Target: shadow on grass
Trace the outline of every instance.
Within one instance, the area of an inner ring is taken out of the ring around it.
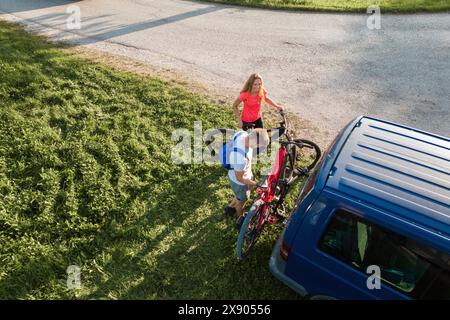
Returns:
[[[0,78],[0,94],[5,105],[0,111],[0,131],[5,161],[0,162],[0,190],[2,198],[0,205],[0,239],[5,242],[1,253],[0,299],[118,298],[127,299],[221,298],[234,297],[240,298],[271,297],[282,292],[282,286],[271,277],[267,270],[268,256],[275,237],[270,235],[255,252],[255,257],[240,265],[234,257],[236,234],[232,221],[225,221],[221,213],[231,196],[224,170],[218,166],[192,165],[176,166],[170,160],[171,132],[178,127],[191,128],[194,121],[202,120],[205,128],[230,125],[231,117],[224,109],[207,104],[196,96],[157,80],[144,80],[66,55],[59,50],[13,25],[0,23],[0,66],[8,71],[8,77]],[[66,270],[69,265],[80,265],[82,286],[79,291],[68,291]],[[247,273],[249,268],[258,272]]]
[[[136,233],[121,245],[116,242],[104,250],[112,254],[111,260],[103,266],[104,273],[108,275],[106,281],[97,280],[97,290],[87,297],[98,298],[110,297],[122,299],[288,299],[297,298],[296,294],[273,278],[268,270],[268,262],[275,236],[279,234],[279,227],[268,231],[255,248],[254,254],[247,261],[239,262],[235,255],[235,244],[237,233],[234,227],[234,219],[224,218],[222,209],[228,199],[218,200],[214,195],[225,173],[222,168],[209,168],[204,177],[190,176],[181,183],[158,195],[154,202],[163,204],[152,210],[149,216],[144,216],[132,226]],[[139,236],[139,230],[158,228],[160,226],[166,227],[158,234],[149,240]],[[129,255],[130,249],[136,241],[143,243],[138,252]],[[171,211],[172,206],[178,208]],[[190,208],[181,211],[180,208]]]

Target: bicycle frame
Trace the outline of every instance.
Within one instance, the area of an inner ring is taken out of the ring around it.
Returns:
[[[280,174],[287,151],[286,152],[286,148],[283,144],[279,149],[272,165],[271,170],[267,182],[267,187],[263,189],[263,188],[258,187],[258,196],[257,201],[261,201],[265,204],[261,207],[262,212],[257,223],[257,229],[260,230],[268,220],[270,215],[270,210],[268,210],[270,205],[274,199],[277,186]]]
[[[278,151],[273,164],[272,163],[271,171],[268,178],[267,183],[267,188],[264,188],[265,190],[258,188],[258,199],[262,199],[264,201],[269,203],[273,200],[275,193],[280,174],[286,154],[286,146],[281,146]]]
[[[313,142],[303,139],[293,139],[289,136],[284,113],[280,113],[284,120],[280,123],[280,127],[275,130],[281,130],[280,136],[285,136],[286,140],[280,141],[281,145],[277,152],[269,174],[266,178],[263,186],[258,185],[257,191],[258,195],[256,200],[241,224],[237,244],[237,255],[241,260],[247,256],[259,237],[266,223],[275,224],[286,219],[284,203],[284,199],[290,188],[294,184],[298,177],[307,175],[310,171],[317,163],[321,156],[320,148]],[[316,154],[315,159],[310,165],[303,168],[296,168],[297,153],[296,148],[301,149],[305,147],[314,149]]]
[[[261,209],[263,214],[261,214],[257,225],[257,229],[261,230],[268,219],[269,221],[270,212],[269,208],[268,208],[271,204],[275,197],[276,188],[278,184],[279,178],[287,152],[286,147],[283,143],[278,150],[274,162],[273,162],[269,176],[267,180],[267,187],[263,189],[263,188],[258,187],[257,191],[258,195],[257,201],[263,201],[264,203]],[[287,123],[284,113],[281,113],[283,120],[280,124],[281,126],[278,130],[282,129],[282,135],[285,135],[288,141],[291,141],[286,123]],[[276,221],[272,222],[275,223]]]

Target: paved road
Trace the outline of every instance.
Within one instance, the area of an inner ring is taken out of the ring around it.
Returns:
[[[366,114],[405,124],[450,137],[450,14],[382,15],[380,30],[369,30],[366,25],[367,14],[330,14],[261,10],[177,0],[93,0],[77,1],[55,0],[0,0],[0,11],[11,13],[2,18],[24,22],[32,28],[57,40],[63,40],[138,59],[158,67],[179,71],[196,80],[227,93],[237,95],[246,77],[253,71],[258,71],[263,75],[268,92],[273,98],[312,122],[329,139],[346,123],[356,115]],[[77,5],[81,8],[82,22],[80,30],[68,30],[66,24],[68,5]]]

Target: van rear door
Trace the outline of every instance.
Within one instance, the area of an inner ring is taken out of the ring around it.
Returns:
[[[309,294],[315,295],[319,294],[339,299],[410,299],[406,295],[383,284],[380,289],[372,288],[371,283],[376,285],[376,279],[372,277],[374,272],[367,273],[366,265],[362,265],[361,256],[367,243],[367,228],[361,223],[356,223],[349,219],[345,220],[340,213],[351,211],[347,206],[342,207],[342,201],[337,200],[329,194],[322,194],[310,209],[297,234],[290,252],[285,271],[286,275],[302,285]],[[351,209],[352,214],[356,217],[361,216],[360,213]]]

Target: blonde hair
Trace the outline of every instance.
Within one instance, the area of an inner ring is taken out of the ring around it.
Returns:
[[[250,141],[254,142],[259,146],[266,147],[269,145],[270,141],[270,139],[267,130],[262,128],[257,128],[255,129],[254,129],[250,132],[249,137]]]
[[[261,83],[261,86],[259,90],[258,95],[261,99],[261,103],[265,101],[264,92],[264,88],[262,76],[257,73],[252,73],[245,83],[243,89],[242,87],[241,93],[244,92],[251,92],[253,85],[256,79],[260,79]]]

